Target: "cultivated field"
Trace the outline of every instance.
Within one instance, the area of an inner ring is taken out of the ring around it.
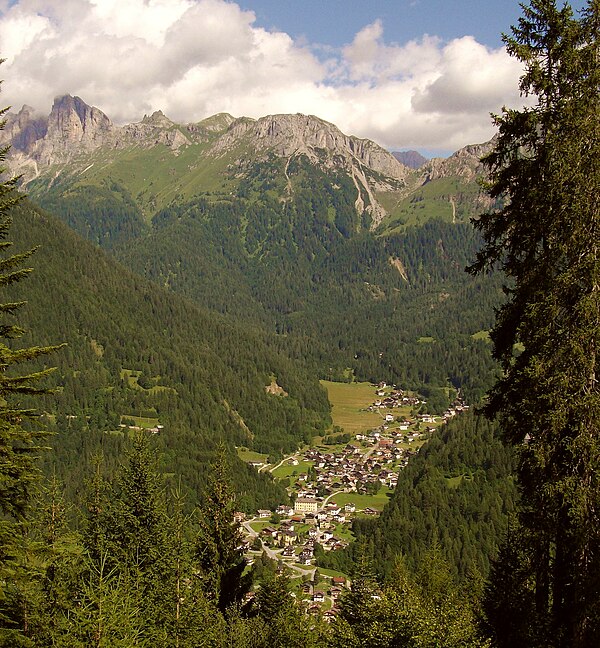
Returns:
[[[328,390],[328,398],[332,405],[333,424],[343,428],[345,432],[353,434],[368,431],[383,424],[383,416],[378,412],[371,412],[367,411],[368,406],[372,404],[377,397],[375,393],[375,386],[370,383],[342,383],[326,381],[320,382]]]

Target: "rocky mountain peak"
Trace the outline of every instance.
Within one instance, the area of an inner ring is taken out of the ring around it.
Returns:
[[[483,175],[484,169],[480,159],[491,151],[494,145],[495,139],[482,144],[469,145],[460,149],[448,158],[435,158],[421,168],[426,171],[427,179],[432,180],[449,176],[459,176],[466,182],[470,182]]]
[[[30,106],[24,106],[17,115],[9,114],[5,128],[0,134],[0,145],[10,144],[11,148],[7,160],[10,172],[21,175],[24,184],[38,176],[43,169],[57,163],[62,163],[83,152],[90,152],[112,139],[115,129],[110,120],[102,111],[85,103],[81,98],[68,95],[56,97],[49,117],[38,117]]]
[[[294,178],[287,174],[293,159],[302,156],[326,173],[347,175],[356,188],[355,207],[359,214],[369,213],[373,228],[381,223],[390,207],[390,194],[402,200],[424,183],[448,176],[460,177],[466,184],[481,174],[480,157],[489,150],[490,144],[465,147],[447,159],[435,159],[426,163],[415,172],[373,141],[344,134],[336,125],[312,115],[296,114],[275,114],[255,119],[246,117],[236,118],[223,112],[193,124],[176,124],[159,110],[133,124],[115,126],[101,110],[87,104],[78,96],[64,95],[56,98],[48,117],[39,117],[31,107],[25,106],[16,114],[7,114],[6,127],[0,134],[0,144],[12,145],[6,161],[11,174],[21,176],[24,185],[36,178],[44,178],[50,187],[59,176],[78,178],[85,173],[97,174],[99,154],[104,168],[119,157],[122,151],[133,150],[143,158],[144,150],[163,145],[173,156],[186,155],[186,161],[177,172],[193,176],[205,162],[223,169],[224,175],[243,178],[251,167],[274,156],[281,158],[280,169],[286,179],[284,200],[294,194]],[[418,154],[398,154],[404,162],[415,157],[415,165],[423,160]],[[449,201],[454,205],[457,197],[451,196]],[[187,188],[189,183],[181,181],[181,187]]]
[[[4,138],[11,143],[12,147],[18,150],[27,152],[33,147],[34,143],[45,136],[47,132],[48,122],[48,118],[36,115],[35,110],[30,106],[24,105],[16,115],[12,114],[8,114],[4,134]]]
[[[236,121],[232,115],[228,113],[218,113],[210,117],[204,119],[196,124],[189,124],[187,127],[190,132],[197,130],[213,133],[222,132],[229,128],[234,121]]]
[[[392,152],[393,156],[399,161],[406,166],[412,169],[417,169],[427,163],[428,159],[426,158],[418,152],[413,150],[407,151],[396,151]]]
[[[348,169],[365,167],[391,178],[403,181],[409,170],[390,153],[372,141],[345,135],[335,125],[312,115],[294,114],[276,114],[266,116],[255,120],[243,117],[232,122],[226,134],[215,143],[213,150],[217,153],[232,149],[243,140],[259,151],[268,151],[280,157],[289,158],[295,155],[305,155],[313,161],[328,166],[343,164]]]
[[[386,211],[377,201],[374,189],[397,189],[405,184],[410,171],[390,153],[372,141],[345,135],[335,125],[312,115],[296,114],[274,114],[257,119],[241,118],[232,122],[227,132],[214,143],[212,149],[213,154],[218,155],[234,150],[238,147],[254,150],[258,155],[271,154],[289,160],[296,156],[304,155],[315,165],[329,169],[344,170],[352,179],[357,189],[356,209],[360,212],[366,209],[372,218],[373,227],[377,226],[386,215]]]
[[[64,95],[55,99],[48,121],[48,137],[54,141],[55,146],[68,148],[78,144],[87,151],[97,147],[112,129],[112,124],[109,118],[100,110],[85,103],[81,98]]]
[[[165,128],[173,127],[174,122],[165,116],[162,110],[158,110],[154,112],[150,116],[144,115],[142,123]]]

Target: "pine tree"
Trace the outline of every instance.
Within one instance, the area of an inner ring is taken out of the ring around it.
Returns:
[[[273,575],[262,582],[254,600],[258,615],[265,621],[264,634],[264,645],[274,648],[305,648],[313,645],[313,634],[304,621],[303,614],[296,604],[295,599],[291,596],[289,579],[285,576]]]
[[[501,266],[509,280],[506,303],[499,309],[492,336],[495,354],[504,371],[490,394],[487,414],[499,415],[505,436],[519,451],[518,475],[522,494],[519,537],[520,586],[531,591],[519,594],[522,601],[532,596],[531,624],[539,646],[592,646],[600,626],[600,400],[597,372],[600,323],[600,62],[599,49],[600,1],[589,0],[580,17],[575,17],[568,3],[559,9],[554,0],[531,0],[511,37],[506,39],[508,51],[526,66],[520,89],[534,100],[533,107],[505,111],[495,119],[500,131],[494,148],[484,161],[490,173],[489,196],[502,201],[502,208],[481,216],[475,223],[486,243],[471,271]],[[500,637],[513,620],[502,616],[495,619]],[[495,610],[511,609],[496,600]],[[508,588],[491,588],[499,597]]]
[[[37,461],[47,435],[35,422],[36,414],[34,410],[21,407],[16,398],[45,392],[39,382],[52,370],[48,369],[27,372],[19,367],[53,351],[59,347],[18,347],[17,341],[26,332],[14,322],[13,316],[26,302],[7,301],[0,304],[0,369],[0,508],[2,515],[0,522],[0,641],[12,646],[26,645],[31,631],[29,621],[30,613],[27,602],[29,586],[28,569],[28,551],[32,548],[27,539],[27,517],[33,486],[40,476]],[[6,289],[27,276],[33,269],[23,266],[36,249],[10,255],[11,242],[7,240],[12,219],[12,210],[21,198],[16,191],[17,178],[0,181],[0,288]],[[0,150],[0,177],[7,172],[3,166],[8,150],[6,146]],[[0,130],[5,124],[5,109],[0,111]]]
[[[171,494],[171,510],[169,523],[170,539],[168,585],[165,589],[165,598],[172,604],[167,607],[164,645],[179,648],[194,647],[198,645],[219,645],[225,633],[225,620],[203,590],[201,581],[197,578],[198,570],[194,558],[194,543],[192,519],[193,514],[185,515],[185,500],[179,488]]]
[[[120,467],[112,493],[107,515],[104,519],[105,559],[110,569],[115,569],[121,583],[127,583],[130,598],[140,636],[150,643],[158,641],[164,636],[172,613],[175,591],[172,586],[172,571],[170,567],[172,540],[170,536],[164,490],[148,438],[141,433],[136,438],[124,464]]]
[[[352,576],[352,583],[350,591],[345,592],[339,602],[340,613],[335,626],[335,635],[334,645],[358,647],[367,645],[381,648],[389,646],[395,631],[390,626],[390,616],[386,613],[384,601],[382,601],[382,590],[375,577],[372,561],[367,542],[361,541],[357,548],[357,557],[356,566]]]
[[[201,569],[206,591],[212,596],[221,612],[225,612],[229,606],[240,601],[249,588],[251,583],[243,574],[246,564],[242,547],[242,538],[239,524],[234,520],[235,506],[235,499],[225,452],[225,446],[221,444],[211,468],[204,502],[200,510],[199,529],[196,551],[197,560]]]

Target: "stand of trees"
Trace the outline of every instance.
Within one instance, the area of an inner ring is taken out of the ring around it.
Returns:
[[[507,42],[508,51],[524,64],[526,71],[521,80],[521,92],[534,98],[533,107],[506,111],[495,119],[500,131],[495,148],[484,161],[490,171],[489,195],[504,198],[504,208],[482,216],[475,224],[482,232],[486,243],[472,269],[476,271],[499,265],[510,280],[505,305],[499,310],[492,334],[495,355],[504,372],[491,392],[487,411],[490,416],[498,415],[506,440],[517,448],[521,501],[517,523],[510,531],[492,576],[486,603],[488,619],[500,646],[549,646],[577,648],[596,644],[600,622],[600,389],[598,381],[600,303],[600,1],[589,0],[578,18],[567,3],[560,7],[552,0],[532,0]],[[517,355],[514,350],[518,343],[523,350]]]

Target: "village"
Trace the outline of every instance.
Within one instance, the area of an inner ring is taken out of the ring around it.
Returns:
[[[286,485],[292,504],[282,504],[273,510],[258,510],[251,519],[239,512],[236,519],[242,525],[246,558],[249,565],[264,557],[277,562],[279,572],[287,571],[291,576],[303,580],[298,593],[305,600],[308,612],[323,613],[327,620],[335,615],[337,598],[349,582],[345,574],[326,574],[316,568],[319,552],[337,551],[346,547],[352,539],[352,521],[358,516],[378,516],[396,486],[399,473],[443,423],[468,407],[459,397],[447,411],[438,416],[425,413],[426,402],[395,387],[381,383],[373,388],[374,399],[365,409],[379,414],[381,423],[377,427],[350,435],[342,433],[325,439],[323,443],[286,457],[274,467],[259,461],[251,461],[257,470],[269,470],[274,477],[283,481]]]

